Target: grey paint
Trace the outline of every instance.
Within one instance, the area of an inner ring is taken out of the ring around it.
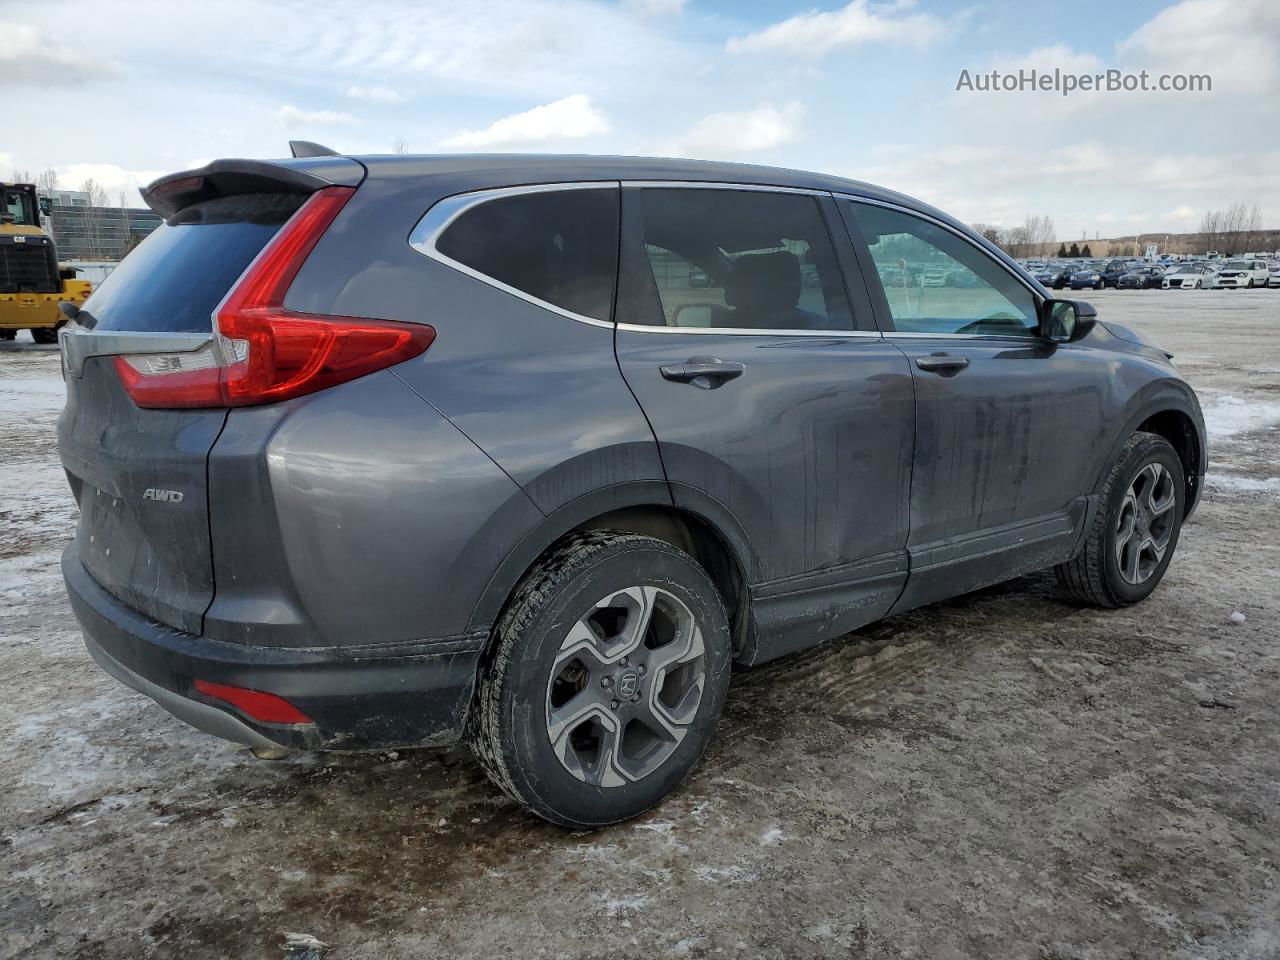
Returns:
[[[469,619],[493,567],[542,517],[522,491],[456,428],[393,374],[385,371],[285,404],[234,410],[209,458],[210,516],[217,595],[205,618],[205,635],[221,640],[284,647],[393,644],[425,638],[440,640],[469,636]]]
[[[621,507],[647,505],[695,513],[721,533],[747,581],[754,617],[739,659],[752,664],[819,642],[881,616],[1068,557],[1097,502],[1094,494],[1127,435],[1154,413],[1176,410],[1190,422],[1204,475],[1204,429],[1195,397],[1156,347],[1098,326],[1080,342],[1064,345],[1003,338],[896,337],[867,251],[856,231],[834,235],[857,326],[846,334],[687,333],[583,322],[497,288],[413,249],[409,235],[438,200],[467,191],[556,182],[698,181],[810,192],[831,212],[839,195],[898,205],[944,223],[1014,271],[1009,258],[950,217],[892,192],[837,178],[739,165],[615,157],[357,157],[367,177],[303,267],[285,302],[295,310],[432,324],[438,336],[426,354],[391,369],[293,402],[230,412],[134,411],[110,379],[72,387],[59,440],[74,483],[134,496],[142,480],[176,470],[208,497],[164,522],[132,516],[132,560],[115,568],[73,550],[66,559],[73,598],[92,591],[83,562],[107,589],[93,603],[129,605],[184,632],[148,636],[125,615],[112,631],[114,650],[144,674],[150,645],[180,645],[180,658],[151,678],[193,670],[198,649],[222,651],[206,668],[243,682],[269,661],[261,689],[278,689],[338,711],[329,742],[395,742],[445,738],[460,731],[479,649],[515,583],[546,547],[567,531]],[[711,391],[664,379],[658,369],[696,355],[743,363],[744,374]],[[279,161],[307,176],[354,179],[352,160]],[[970,367],[948,376],[917,370],[914,358],[936,352],[965,355]],[[138,575],[148,557],[173,566],[148,581]],[[111,363],[86,342],[86,375]],[[352,682],[335,662],[371,664]],[[163,546],[183,524],[181,557]],[[370,724],[369,709],[396,719]],[[86,612],[86,631],[106,630]],[[1022,277],[1039,299],[1048,292]]]

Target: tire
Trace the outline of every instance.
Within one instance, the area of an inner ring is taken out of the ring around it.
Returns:
[[[1072,559],[1054,568],[1060,584],[1082,601],[1102,608],[1115,608],[1143,601],[1160,582],[1176,549],[1185,508],[1185,480],[1182,464],[1170,442],[1157,435],[1139,431],[1129,438],[1101,490],[1100,503],[1079,551]],[[1145,503],[1154,516],[1145,526],[1142,521],[1128,522],[1145,494],[1156,493]],[[1127,528],[1130,536],[1121,540]],[[1149,508],[1160,508],[1157,514]]]
[[[575,534],[550,551],[521,581],[499,620],[482,667],[467,734],[478,761],[499,788],[541,818],[572,828],[594,828],[634,817],[662,801],[695,766],[712,736],[727,693],[731,666],[731,643],[727,617],[718,591],[704,570],[687,554],[662,540],[628,533],[603,531]],[[636,630],[647,621],[649,629],[637,637]]]
[[[0,341],[11,341],[15,339],[17,331],[13,329],[0,329]]]
[[[55,344],[58,340],[58,330],[62,325],[60,322],[57,327],[51,328],[31,328],[30,332],[35,343],[40,344]]]

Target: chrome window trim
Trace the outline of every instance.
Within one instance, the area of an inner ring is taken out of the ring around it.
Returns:
[[[613,329],[614,323],[574,312],[529,294],[470,267],[443,254],[436,248],[436,244],[446,229],[464,213],[487,202],[508,197],[528,194],[589,189],[620,189],[620,180],[580,181],[525,185],[477,190],[441,198],[426,211],[411,231],[408,238],[409,245],[420,254],[524,301],[556,314],[591,326]]]
[[[682,327],[662,325],[642,325],[626,323],[617,323],[618,331],[646,333],[751,336],[839,338],[843,339],[853,337],[879,340],[884,338],[880,331],[830,329],[826,330],[803,330],[779,328],[766,328],[760,329],[728,327]]]
[[[760,329],[729,327],[683,327],[667,325],[647,325],[618,322],[617,329],[640,333],[786,337],[883,339],[883,332],[853,329],[815,330],[801,330],[790,328],[774,328]],[[622,188],[663,189],[709,189],[780,193],[815,197],[832,196],[829,190],[719,181],[661,180],[622,180]],[[849,312],[852,319],[852,305]]]
[[[948,223],[928,214],[897,203],[847,193],[832,193],[833,197],[857,203],[863,203],[882,207],[927,221],[949,232],[966,243],[1020,283],[1031,293],[1038,315],[1041,301],[1045,299],[1042,293],[998,259],[994,257],[964,233]],[[897,331],[883,332],[886,338],[934,339],[987,340],[1021,343],[1044,339],[1034,332],[1029,336],[1015,336],[984,334],[937,333]]]
[[[818,197],[833,195],[828,190],[761,184],[753,184],[722,181],[670,180],[640,180],[620,180],[622,187],[656,189],[666,188],[681,189],[711,189],[758,192],[769,192],[806,195]]]

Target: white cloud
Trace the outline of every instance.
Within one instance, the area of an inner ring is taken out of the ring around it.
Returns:
[[[404,101],[404,96],[394,89],[384,86],[368,86],[352,85],[345,91],[347,96],[356,99],[378,104],[389,104],[400,103]]]
[[[794,140],[798,134],[799,106],[791,105],[780,109],[767,104],[749,111],[716,113],[703,117],[688,132],[661,151],[696,158],[720,158],[737,157],[773,150]]]
[[[944,20],[931,14],[909,12],[915,5],[914,0],[893,0],[887,3],[873,3],[868,0],[853,0],[844,7],[833,11],[810,11],[771,25],[757,32],[729,40],[726,48],[731,52],[779,52],[807,58],[824,56],[842,48],[851,48],[866,44],[881,43],[920,48],[927,46],[942,36],[945,31]]]
[[[682,13],[687,0],[626,0],[627,6],[644,16],[655,17],[676,15]]]
[[[5,38],[0,45],[0,73],[7,85],[56,85],[71,86],[118,72],[118,68],[98,54],[74,50],[47,37],[29,25],[0,20],[0,37]]]
[[[1214,91],[1261,95],[1280,92],[1280,5],[1271,0],[1183,0],[1166,8],[1117,45],[1120,54],[1145,66],[1169,72],[1208,73],[1214,78]]]
[[[279,108],[276,113],[277,118],[287,127],[292,128],[317,125],[333,125],[346,124],[355,122],[356,118],[349,113],[339,111],[325,110],[308,111],[289,105],[284,105]]]
[[[441,145],[448,148],[477,149],[524,145],[559,140],[581,138],[608,132],[609,125],[603,113],[593,106],[588,95],[576,94],[522,112],[501,118],[483,129],[463,131],[444,140]]]

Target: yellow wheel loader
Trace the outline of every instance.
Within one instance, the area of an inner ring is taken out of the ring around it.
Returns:
[[[80,307],[89,296],[90,282],[74,279],[75,270],[59,268],[54,240],[41,228],[40,208],[34,184],[0,183],[0,340],[13,340],[19,329],[29,329],[36,343],[56,343],[58,329],[67,319],[58,304],[65,301]]]

